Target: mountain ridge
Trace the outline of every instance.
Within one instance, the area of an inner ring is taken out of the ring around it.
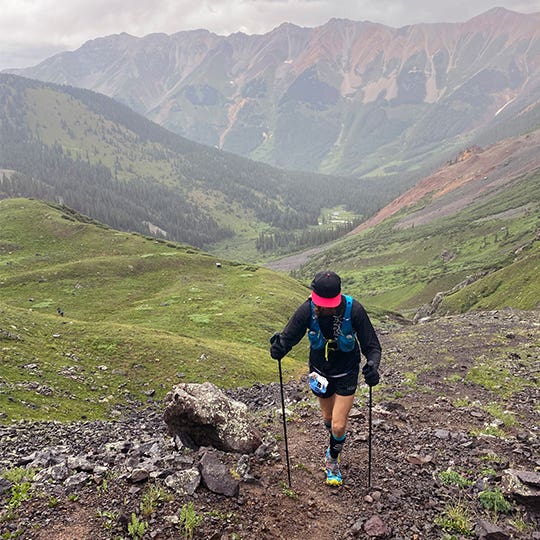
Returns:
[[[375,23],[333,19],[313,29],[284,23],[266,34],[252,35],[238,33],[223,37],[203,30],[151,35],[135,38],[122,34],[89,41],[76,51],[61,54],[17,73],[51,82],[86,87],[116,98],[171,130],[197,141],[286,168],[349,174],[389,170],[389,161],[398,171],[412,170],[412,159],[428,168],[441,162],[440,156],[430,154],[435,142],[443,159],[475,140],[478,130],[488,130],[496,113],[505,105],[515,116],[540,97],[540,12],[527,15],[496,8],[465,22],[409,25],[398,29]],[[300,134],[311,132],[309,144]],[[513,135],[523,133],[515,125]]]

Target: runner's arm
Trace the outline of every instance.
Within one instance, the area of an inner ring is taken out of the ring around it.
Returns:
[[[362,353],[366,358],[367,362],[377,369],[380,363],[381,357],[381,346],[376,333],[367,313],[362,305],[358,301],[353,301],[352,319],[353,327],[357,335]]]
[[[284,329],[280,335],[281,343],[288,352],[303,338],[309,326],[309,319],[311,315],[310,302],[308,300],[299,306],[299,307],[289,320]]]

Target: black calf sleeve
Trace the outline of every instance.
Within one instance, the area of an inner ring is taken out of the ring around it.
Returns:
[[[330,439],[330,454],[333,459],[336,459],[343,448],[346,438],[346,434],[341,437],[337,438],[331,432]]]

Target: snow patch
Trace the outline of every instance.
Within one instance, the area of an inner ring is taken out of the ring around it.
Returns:
[[[148,221],[143,221],[143,224],[147,226],[149,230],[152,235],[157,236],[158,234],[165,238],[167,238],[168,234],[166,231]]]
[[[500,108],[496,111],[494,116],[496,116],[501,112],[511,103],[516,99],[514,98],[513,98],[507,102]]]

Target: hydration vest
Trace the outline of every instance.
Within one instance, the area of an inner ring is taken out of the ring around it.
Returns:
[[[311,300],[311,314],[308,335],[311,348],[315,350],[319,350],[325,348],[325,357],[328,361],[328,350],[339,350],[343,352],[349,352],[353,350],[356,342],[356,335],[352,327],[351,317],[353,298],[345,294],[346,306],[340,330],[336,339],[333,338],[328,340],[325,338],[320,329],[318,318],[315,313],[315,305]]]

